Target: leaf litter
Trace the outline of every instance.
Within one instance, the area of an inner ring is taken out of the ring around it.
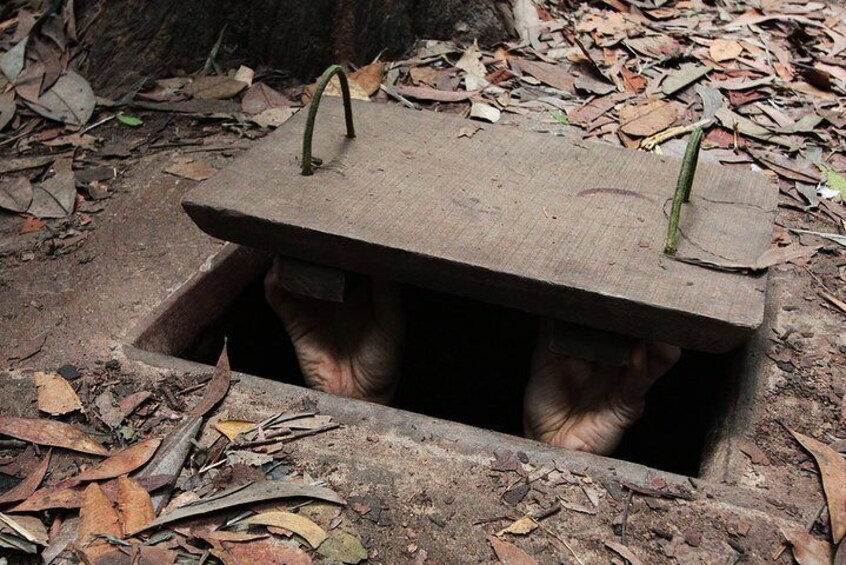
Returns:
[[[674,138],[683,142],[691,125],[715,118],[701,125],[710,132],[703,152],[731,151],[738,164],[752,164],[771,174],[782,190],[782,207],[806,202],[798,192],[798,183],[814,183],[813,167],[820,172],[821,213],[834,226],[805,231],[842,233],[842,181],[846,167],[837,150],[844,136],[839,97],[843,96],[843,28],[836,7],[820,4],[821,15],[796,16],[797,4],[770,2],[759,12],[744,13],[741,5],[719,7],[609,0],[601,5],[581,5],[566,13],[553,6],[520,0],[513,4],[513,18],[520,41],[509,42],[494,51],[444,42],[426,42],[412,59],[401,62],[385,61],[363,67],[353,79],[356,96],[422,105],[480,120],[479,109],[503,122],[535,112],[555,112],[582,138],[659,152]],[[266,83],[260,71],[233,69],[227,75],[193,84],[184,78],[159,80],[154,90],[138,95],[165,105],[149,111],[179,112],[205,119],[229,119],[251,115],[245,122],[268,128],[280,125],[308,98],[295,91],[280,92]],[[8,92],[0,113],[8,128],[25,134],[14,145],[25,152],[34,139],[24,131],[28,124],[60,123],[80,128],[86,106],[59,95],[57,108],[44,107],[41,118],[31,105],[48,94],[34,91],[31,84],[47,79],[49,63],[18,37],[19,46],[2,57],[0,66],[30,81]],[[186,419],[141,472],[134,472],[140,484],[160,476],[170,485],[183,469],[202,420],[198,417]],[[293,418],[291,427],[282,422],[233,425],[222,444],[222,454],[281,445],[297,437]],[[501,561],[532,558],[524,553],[516,558],[504,540],[490,541]],[[631,120],[630,108],[656,105],[658,118]],[[103,490],[115,505],[120,479],[103,480]],[[12,197],[10,211],[28,205],[24,180],[16,189],[23,197]],[[131,409],[118,408],[110,421],[116,429],[144,400]],[[808,257],[821,261],[815,246],[794,250],[800,264]],[[24,177],[37,192],[44,178],[36,166]],[[802,25],[805,46],[798,46],[786,21]],[[54,205],[57,222],[77,211]],[[475,135],[477,121],[455,135]],[[311,421],[317,433],[333,423]],[[222,455],[207,461],[212,465],[228,460]],[[8,94],[13,94],[14,110],[9,111]],[[65,184],[64,197],[77,194]],[[721,141],[722,147],[708,146],[708,140]],[[806,542],[793,536],[794,548]],[[819,158],[805,159],[817,149]],[[72,167],[88,166],[77,159]],[[300,416],[302,424],[315,416]],[[84,103],[84,87],[77,92]],[[215,474],[215,467],[199,477]],[[224,552],[236,545],[227,541]],[[204,414],[212,414],[217,401]]]

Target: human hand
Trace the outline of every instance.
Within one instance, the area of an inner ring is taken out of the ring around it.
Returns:
[[[389,403],[397,386],[402,343],[404,335],[404,323],[399,290],[392,282],[371,278],[353,291],[348,299],[342,303],[322,301],[293,294],[281,287],[278,277],[279,264],[276,260],[265,278],[265,296],[272,308],[282,321],[293,343],[299,364],[307,385],[318,390],[344,396],[385,404]]]
[[[681,351],[678,347],[657,343],[637,342],[633,348],[627,365],[620,367],[605,365],[577,358],[556,355],[548,348],[550,328],[546,327],[541,333],[532,358],[531,373],[524,397],[524,426],[527,437],[569,449],[606,455],[611,454],[620,442],[626,430],[640,418],[645,406],[645,397],[651,386],[678,361]]]

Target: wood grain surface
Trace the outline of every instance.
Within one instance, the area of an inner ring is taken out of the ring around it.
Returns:
[[[325,97],[318,114],[313,153],[324,161],[313,177],[301,177],[299,159],[306,112],[301,111],[273,134],[187,195],[182,204],[199,227],[215,237],[354,272],[384,276],[403,282],[513,307],[541,315],[642,338],[655,339],[702,351],[723,352],[740,345],[762,323],[767,277],[721,272],[675,261],[662,255],[669,207],[681,160],[532,132],[516,127],[487,125],[470,139],[458,135],[468,121],[455,116],[364,102],[354,103],[357,139],[345,140],[341,100]],[[679,255],[750,264],[770,246],[778,192],[762,175],[700,162],[689,202],[682,212]]]

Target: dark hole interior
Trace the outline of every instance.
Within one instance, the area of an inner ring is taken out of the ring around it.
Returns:
[[[526,313],[408,286],[402,290],[408,325],[401,381],[393,405],[398,408],[515,435],[522,435],[522,396],[528,376],[530,356],[537,336],[538,318]],[[614,457],[689,476],[697,476],[711,430],[723,411],[737,375],[731,356],[685,351],[679,363],[652,388],[643,417],[626,435]],[[224,335],[228,337],[230,362],[235,370],[304,387],[292,346],[281,324],[264,299],[262,279],[250,284],[180,357],[213,365],[222,346]]]

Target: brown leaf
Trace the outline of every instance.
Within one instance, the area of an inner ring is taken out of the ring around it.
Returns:
[[[365,66],[354,72],[349,75],[349,79],[357,83],[366,92],[368,96],[372,96],[380,87],[385,64],[382,62],[376,62]]]
[[[63,218],[73,213],[76,197],[75,179],[72,168],[72,159],[59,159],[54,162],[53,167],[54,175],[33,188],[33,199],[27,211],[31,215],[41,218]]]
[[[252,114],[258,114],[267,109],[285,107],[289,107],[292,103],[282,94],[263,83],[256,83],[245,92],[241,102],[242,109],[245,113]]]
[[[299,549],[286,544],[280,540],[272,538],[266,538],[246,543],[223,542],[226,552],[231,556],[233,564],[259,563],[263,565],[311,565],[312,560],[306,553]]]
[[[620,129],[626,134],[639,137],[644,137],[652,135],[670,127],[677,118],[677,110],[674,104],[662,100],[652,99],[636,105],[630,105],[622,107],[619,112],[620,122]]]
[[[93,534],[101,534],[122,537],[123,533],[117,512],[109,499],[98,484],[92,483],[87,486],[83,494],[80,510],[80,522],[78,532],[78,541],[85,543]]]
[[[106,480],[129,473],[139,468],[150,460],[161,443],[161,439],[147,439],[140,442],[117,453],[102,461],[95,466],[77,475],[74,479],[80,481]]]
[[[126,477],[119,477],[117,481],[117,509],[125,532],[132,532],[141,529],[156,517],[151,498],[145,489],[136,480]]]
[[[618,554],[628,561],[630,565],[643,565],[643,562],[627,547],[619,543],[611,541],[606,541],[604,545]]]
[[[36,232],[43,228],[47,223],[43,220],[31,216],[26,218],[20,229],[19,234],[23,235],[24,234]]]
[[[815,459],[819,467],[831,522],[832,538],[836,545],[846,536],[846,463],[837,451],[817,440],[789,429],[793,436]]]
[[[183,89],[183,93],[193,98],[208,100],[222,100],[231,98],[239,93],[247,87],[246,83],[239,80],[232,79],[225,76],[207,76],[195,79]]]
[[[528,516],[525,516],[515,521],[507,527],[497,532],[496,536],[501,537],[507,533],[517,535],[526,535],[538,528],[538,525],[532,517]]]
[[[574,79],[571,73],[559,66],[548,63],[519,59],[512,62],[518,66],[521,71],[548,85],[558,89],[572,93],[575,93]]]
[[[716,39],[711,45],[709,49],[709,53],[713,61],[720,62],[736,59],[743,51],[743,47],[738,41],[725,39]]]
[[[441,90],[420,86],[398,86],[395,91],[401,95],[420,100],[444,102],[458,102],[467,100],[476,95],[477,91],[465,92],[460,92]]]
[[[216,173],[216,169],[212,166],[202,162],[193,160],[188,162],[175,163],[163,171],[172,175],[197,181],[205,180],[211,177]]]
[[[34,512],[55,509],[70,509],[79,508],[82,503],[84,487],[75,480],[64,482],[37,490],[34,494],[21,503],[9,510],[11,512]],[[170,476],[158,475],[148,478],[138,479],[139,484],[149,492],[158,489],[170,482]],[[111,480],[101,484],[102,489],[110,499],[117,499],[117,480]]]
[[[11,121],[14,116],[16,111],[15,96],[14,92],[8,92],[0,95],[0,131],[2,131]]]
[[[0,208],[19,213],[24,212],[28,209],[32,201],[33,195],[33,191],[31,183],[27,177],[12,177],[0,179]]]
[[[797,531],[784,534],[792,548],[793,554],[798,565],[832,565],[834,558],[834,546],[830,543],[826,541],[818,539],[811,534],[805,531]]]
[[[143,403],[153,395],[148,391],[140,391],[126,396],[118,401],[118,408],[122,419],[114,425],[118,425],[124,419],[130,415]]]
[[[198,404],[188,414],[189,416],[198,417],[204,416],[216,406],[226,395],[230,387],[231,373],[228,356],[227,346],[225,345],[219,357],[212,379],[205,388],[205,394]]]
[[[73,127],[80,127],[86,124],[93,113],[96,103],[96,97],[88,82],[76,72],[68,70],[64,73],[50,89],[45,92],[36,100],[24,102],[35,112],[49,119],[59,121]]]
[[[487,538],[493,549],[498,559],[502,565],[538,565],[538,562],[531,556],[521,549],[510,543],[493,536],[488,535]]]
[[[6,492],[0,495],[0,504],[3,504],[25,500],[31,496],[37,489],[46,474],[50,462],[51,451],[48,451],[44,458],[38,466],[26,475],[25,479],[13,488]]]
[[[438,84],[439,79],[444,70],[426,66],[418,66],[416,67],[412,67],[409,72],[412,82],[415,86],[424,85],[434,87]]]
[[[74,426],[60,422],[43,419],[38,419],[7,417],[0,417],[0,433],[19,439],[42,445],[47,445],[95,455],[108,455],[109,451],[89,436]]]
[[[80,400],[70,383],[57,373],[34,372],[34,377],[38,394],[38,410],[54,415],[62,415],[83,408]]]
[[[163,547],[139,545],[141,546],[136,546],[138,553],[137,561],[133,561],[133,565],[171,565],[177,560],[177,552]]]
[[[682,65],[678,70],[672,72],[666,76],[661,86],[661,91],[666,95],[670,95],[689,86],[691,84],[697,81],[713,70],[711,67],[694,64]]]

